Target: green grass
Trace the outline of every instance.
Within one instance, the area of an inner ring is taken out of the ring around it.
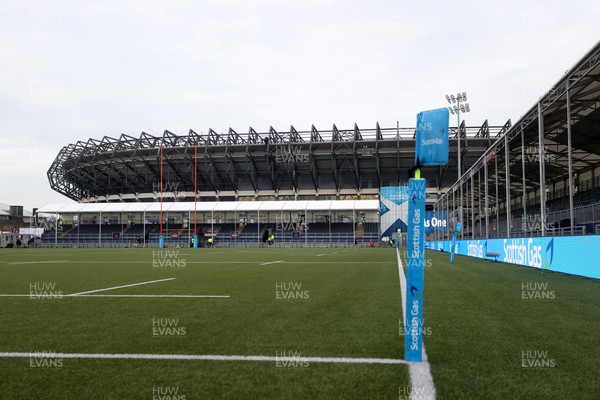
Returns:
[[[426,254],[432,266],[426,270],[425,295],[425,327],[430,327],[431,331],[425,342],[438,397],[442,399],[550,399],[598,399],[600,395],[600,383],[598,379],[600,368],[599,346],[600,330],[600,282],[541,270],[457,256],[453,267],[448,264],[449,255],[429,250]],[[538,368],[522,368],[522,351],[546,352],[547,365],[553,360],[554,367]],[[529,283],[547,284],[548,297],[555,298],[524,300],[522,285]]]
[[[33,300],[27,297],[0,297],[0,352],[37,352],[256,355],[275,356],[284,352],[319,357],[356,357],[403,358],[403,343],[398,337],[398,322],[401,312],[396,260],[393,252],[388,250],[327,249],[323,250],[273,249],[228,250],[222,249],[179,249],[177,259],[186,261],[184,268],[153,268],[153,251],[148,249],[106,250],[24,250],[0,252],[0,293],[29,293],[31,282],[56,284],[55,290],[67,294],[167,278],[175,280],[100,292],[96,294],[199,294],[230,295],[227,299],[197,298],[121,298],[69,297]],[[110,360],[86,360],[64,359],[62,368],[31,368],[29,358],[14,359],[0,358],[0,394],[9,393],[16,398],[107,398],[150,399],[153,387],[175,387],[188,398],[398,398],[398,388],[408,385],[407,367],[403,365],[309,364],[302,367],[278,367],[275,362]],[[178,319],[178,327],[185,327],[185,335],[153,336],[153,321],[157,319]],[[286,301],[276,299],[277,283],[298,284],[307,299]],[[280,260],[286,262],[267,265],[259,264]]]
[[[153,268],[153,251],[149,249],[100,250],[96,249],[17,249],[0,251],[0,294],[28,294],[32,282],[54,283],[56,290],[67,294],[167,278],[174,280],[95,293],[99,294],[203,294],[227,295],[231,298],[103,298],[89,297],[33,300],[27,297],[0,297],[0,352],[37,352],[262,355],[295,352],[303,356],[403,358],[404,346],[397,321],[402,318],[395,251],[388,249],[218,249],[180,249],[176,259],[185,260],[184,268]],[[453,267],[448,262],[449,254],[427,251],[424,339],[439,399],[573,398],[594,400],[600,394],[598,344],[600,328],[600,282],[543,271],[458,256]],[[177,388],[185,398],[283,398],[398,399],[409,383],[407,365],[327,364],[310,363],[299,367],[278,367],[275,362],[64,359],[62,368],[31,368],[29,358],[0,358],[0,398],[67,399],[153,399],[153,388]],[[185,327],[186,335],[154,337],[152,324],[154,319],[178,319],[178,327]],[[291,301],[276,299],[276,283],[299,284],[308,298]],[[523,368],[522,352],[544,351],[554,367]],[[522,284],[546,284],[554,298],[523,300]],[[285,262],[266,265],[260,264],[281,260]]]

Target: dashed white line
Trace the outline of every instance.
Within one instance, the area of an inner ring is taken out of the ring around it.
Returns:
[[[277,261],[267,262],[259,264],[262,265],[260,266],[267,265],[281,263],[285,262],[283,261],[285,260],[279,260]]]

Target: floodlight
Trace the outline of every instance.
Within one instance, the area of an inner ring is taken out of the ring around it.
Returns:
[[[460,112],[470,112],[470,107],[467,101],[467,96],[466,92],[457,92],[456,96],[454,95],[446,95],[446,100],[450,103],[456,104],[448,107],[448,109],[453,115],[457,115],[457,136],[460,140],[457,140],[457,148],[459,156],[457,159],[457,174],[458,172],[457,182],[461,182],[462,172],[462,168],[461,155],[463,154],[461,150],[461,128]],[[463,222],[463,208],[462,185],[457,188],[461,191],[460,198],[460,204],[458,208],[458,221]]]

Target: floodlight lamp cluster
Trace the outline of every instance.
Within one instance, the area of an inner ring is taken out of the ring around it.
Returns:
[[[449,104],[457,104],[448,107],[449,111],[453,114],[457,114],[460,112],[467,113],[465,112],[470,112],[470,108],[468,103],[466,103],[467,99],[467,95],[466,92],[459,93],[458,92],[456,96],[453,94],[445,96]]]

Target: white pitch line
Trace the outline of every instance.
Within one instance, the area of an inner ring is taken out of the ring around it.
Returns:
[[[286,361],[324,363],[357,364],[386,364],[390,365],[407,364],[406,360],[398,359],[374,358],[325,357],[290,357],[268,356],[219,355],[197,355],[175,354],[129,354],[81,353],[52,353],[50,358],[71,359],[132,359],[155,360],[195,360],[218,361],[265,361],[269,362]],[[0,352],[0,358],[29,358],[35,356],[35,353],[23,352]]]
[[[408,362],[410,379],[412,388],[410,398],[411,400],[415,400],[419,398],[436,399],[436,392],[430,368],[425,349],[425,345],[423,342],[422,355],[422,362]],[[406,316],[406,292],[407,284],[399,252],[397,248],[397,255],[399,275],[401,291],[401,297],[403,316]]]
[[[13,265],[32,264],[41,264],[54,263],[67,262],[70,260],[52,260],[48,261],[36,261],[16,262],[8,262],[5,264],[9,265]]]
[[[98,265],[101,264],[117,264],[121,265],[130,264],[144,264],[151,265],[153,261],[148,261],[64,261],[68,265],[75,265],[73,266],[88,264]],[[256,264],[258,261],[192,261],[188,260],[186,264]],[[328,264],[378,264],[392,264],[388,261],[371,261],[367,262],[361,261],[328,261]],[[314,264],[318,263],[320,264],[323,262],[311,261],[286,261],[284,262],[298,264]],[[313,256],[308,254],[305,256]]]
[[[283,260],[277,260],[279,261],[267,262],[259,264],[262,266],[265,265],[280,263],[282,263],[285,261]]]
[[[230,298],[230,295],[113,295],[107,294],[109,295],[80,295],[75,297],[95,297],[100,298],[105,297],[120,298],[118,297],[127,298]]]
[[[109,298],[230,298],[230,295],[125,295],[127,294],[121,295],[101,295],[83,294],[78,296],[70,295],[66,295],[62,297],[96,297],[100,298],[104,297]],[[0,294],[0,297],[36,297],[29,294]]]
[[[327,254],[317,254],[317,257],[324,256]]]
[[[82,292],[71,294],[65,295],[68,296],[77,296],[85,294],[93,293],[117,289],[129,287],[142,285],[161,282],[174,280],[177,278],[168,278],[166,279],[156,280],[137,283],[113,287],[94,290]]]

